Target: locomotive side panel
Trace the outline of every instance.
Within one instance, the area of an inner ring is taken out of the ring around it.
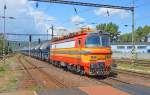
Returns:
[[[61,41],[60,41],[53,43],[52,42],[52,47],[50,59],[53,61],[59,61],[69,64],[73,65],[71,64],[80,64],[81,60],[80,52],[80,48],[82,48],[83,44],[83,40],[81,39],[80,40],[80,41],[78,39],[79,37],[75,37],[74,38]],[[80,36],[80,39],[81,38],[83,37],[84,36]],[[80,43],[80,47],[79,49],[79,44]]]

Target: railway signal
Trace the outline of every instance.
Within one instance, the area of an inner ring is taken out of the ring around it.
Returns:
[[[31,54],[31,45],[32,37],[33,36],[29,35],[29,57]]]
[[[39,4],[38,6],[38,2],[36,2],[36,8],[38,8]]]
[[[42,43],[41,42],[40,37],[38,40],[38,44]]]

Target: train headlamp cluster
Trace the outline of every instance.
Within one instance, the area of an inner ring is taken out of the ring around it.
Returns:
[[[100,58],[97,56],[91,56],[91,59],[94,60]],[[105,55],[104,58],[106,59],[110,59],[112,57],[109,55]]]
[[[96,59],[98,57],[96,56],[91,56],[91,59]]]
[[[105,58],[106,59],[110,59],[112,57],[110,55],[106,55]]]

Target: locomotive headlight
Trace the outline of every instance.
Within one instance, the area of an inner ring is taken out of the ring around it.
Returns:
[[[109,59],[110,57],[110,55],[106,55],[105,58],[105,59]]]
[[[98,57],[96,56],[91,56],[91,59],[96,59]]]

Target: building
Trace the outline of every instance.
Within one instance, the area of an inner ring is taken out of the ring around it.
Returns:
[[[150,42],[150,32],[147,37],[147,42]]]
[[[127,42],[129,43],[112,43],[111,47],[113,52],[120,53],[130,53],[131,52],[133,47],[132,42]],[[150,53],[150,42],[139,42],[135,43],[135,51],[138,53]]]

